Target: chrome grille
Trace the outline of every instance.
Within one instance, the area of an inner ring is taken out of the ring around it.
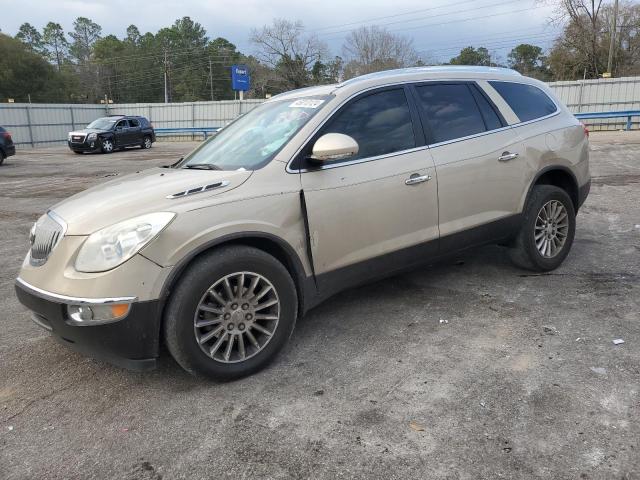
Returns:
[[[30,237],[31,246],[30,255],[30,263],[34,266],[39,266],[44,264],[53,250],[58,244],[64,235],[66,230],[66,226],[65,222],[52,212],[48,212],[37,221],[32,230]]]
[[[84,143],[85,139],[85,135],[72,135],[71,138],[71,142],[74,143]]]

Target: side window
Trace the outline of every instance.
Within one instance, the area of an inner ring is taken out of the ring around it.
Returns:
[[[342,133],[350,136],[356,140],[359,146],[359,154],[351,159],[372,157],[391,153],[416,147],[416,142],[408,103],[403,89],[395,89],[387,90],[365,96],[350,103],[336,114],[323,129],[322,134],[331,133]]]
[[[136,119],[129,119],[129,126],[133,128],[136,128],[140,126],[140,124],[138,120]]]
[[[479,89],[478,85],[473,85],[471,89],[477,104],[480,110],[486,126],[487,130],[492,130],[500,128],[504,126],[502,119],[498,115],[496,111],[489,101]]]
[[[116,125],[116,130],[121,130],[129,127],[126,120],[120,120]]]
[[[465,84],[434,84],[416,87],[418,102],[430,127],[435,143],[468,136],[486,131],[485,123],[470,88]]]
[[[495,81],[488,82],[504,99],[518,117],[521,122],[527,121],[546,116],[556,112],[557,108],[554,102],[540,89],[532,85],[509,82]]]

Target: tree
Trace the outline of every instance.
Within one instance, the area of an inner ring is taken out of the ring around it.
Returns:
[[[4,101],[8,98],[12,98],[18,101],[27,102],[29,97],[33,102],[60,102],[68,100],[65,94],[65,79],[41,55],[32,51],[27,44],[0,33],[0,101]]]
[[[23,23],[19,28],[19,30],[15,37],[27,46],[31,52],[38,53],[42,53],[43,49],[42,36],[37,29],[28,23]]]
[[[305,34],[303,24],[282,19],[275,19],[272,24],[259,30],[254,29],[251,34],[251,42],[258,47],[257,59],[275,71],[278,85],[274,85],[275,92],[304,87],[310,85],[312,77],[312,69],[315,63],[322,60],[326,56],[327,46],[312,34]]]
[[[60,70],[68,52],[69,44],[65,37],[64,31],[61,25],[50,21],[43,29],[43,44],[47,52],[49,59],[57,65],[58,70]]]
[[[401,36],[390,33],[383,28],[376,26],[361,27],[351,32],[343,44],[343,52],[347,62],[345,66],[345,78],[350,78],[355,76],[385,70],[413,66],[419,61],[419,57],[414,48],[411,40]]]
[[[547,59],[542,53],[542,47],[526,44],[520,44],[511,50],[507,57],[508,61],[509,67],[516,70],[524,75],[531,76],[543,80],[548,78]]]
[[[467,65],[490,66],[492,65],[490,53],[485,47],[480,47],[477,49],[471,46],[462,49],[459,55],[451,59],[449,63],[452,65]]]
[[[100,26],[89,19],[85,17],[79,17],[73,22],[74,31],[69,34],[73,41],[70,50],[71,54],[82,64],[88,62],[91,57],[93,44],[100,38],[102,30]]]
[[[549,55],[549,64],[556,80],[583,78],[597,78],[606,68],[611,35],[611,19],[613,14],[611,5],[602,5],[601,1],[564,0],[554,2],[557,4],[558,20],[564,22],[563,34],[556,39]],[[638,24],[640,26],[640,4],[621,3],[617,22],[618,26],[614,51],[613,73],[617,75],[630,75],[640,73],[640,41]]]
[[[125,41],[126,41],[132,45],[137,45],[139,44],[141,39],[141,35],[139,30],[138,27],[132,24],[133,25],[128,26],[126,31],[127,35]]]

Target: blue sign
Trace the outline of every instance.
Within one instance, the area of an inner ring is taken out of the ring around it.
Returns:
[[[232,65],[231,70],[232,89],[238,91],[248,91],[250,88],[250,79],[249,70],[246,65]]]

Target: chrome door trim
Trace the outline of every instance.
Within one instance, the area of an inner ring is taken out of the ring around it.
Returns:
[[[132,303],[138,300],[138,297],[134,296],[112,297],[91,298],[67,296],[50,292],[32,285],[18,277],[15,283],[32,294],[41,298],[47,300],[57,303],[72,304],[80,305],[87,304],[91,304],[104,305],[120,303]]]
[[[326,165],[320,165],[316,168],[312,169],[308,169],[290,170],[287,164],[287,173],[304,173],[313,172],[346,166],[394,157],[400,155],[416,152],[429,149],[427,145],[419,147],[416,147],[387,154],[359,159]]]

